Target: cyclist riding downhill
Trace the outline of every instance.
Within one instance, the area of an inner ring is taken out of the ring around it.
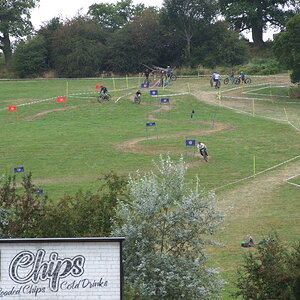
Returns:
[[[106,100],[107,101],[109,101],[111,99],[111,95],[108,92],[107,88],[104,86],[100,86],[101,90],[100,88],[99,97],[99,102],[101,103]]]
[[[140,104],[141,100],[141,92],[139,89],[136,93],[136,94],[134,98],[134,102]]]
[[[197,147],[201,156],[203,157],[206,162],[208,162],[208,157],[207,148],[205,144],[199,141],[197,145]]]

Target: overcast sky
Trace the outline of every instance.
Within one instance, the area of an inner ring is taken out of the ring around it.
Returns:
[[[46,22],[50,20],[54,17],[60,17],[63,19],[69,18],[73,18],[78,12],[82,14],[86,14],[89,6],[96,3],[116,3],[121,0],[40,0],[39,6],[32,10],[31,19],[33,25],[35,29],[39,29],[43,22]],[[146,6],[154,6],[161,7],[164,0],[133,0],[134,4],[142,3]],[[268,34],[264,34],[264,40],[272,38],[273,32],[268,30]],[[246,37],[252,41],[251,34],[245,34]]]
[[[45,22],[50,20],[54,17],[62,17],[62,19],[71,18],[75,16],[80,10],[82,14],[86,14],[89,6],[96,3],[116,3],[121,0],[59,0],[40,0],[39,6],[32,10],[31,21],[36,30]],[[146,6],[154,6],[161,7],[164,0],[133,0],[134,4],[142,3]]]

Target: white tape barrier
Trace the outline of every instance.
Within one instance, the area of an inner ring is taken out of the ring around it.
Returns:
[[[278,167],[288,163],[299,158],[300,158],[300,155],[297,156],[292,158],[276,165],[259,172],[255,174],[249,176],[232,182],[222,186],[216,188],[213,190],[218,190],[231,185],[244,181],[248,179],[256,177],[258,175],[262,174],[266,172],[274,169]],[[289,179],[291,179],[290,177]]]
[[[291,177],[283,181],[291,185],[295,186],[300,187],[300,185],[289,181],[290,180],[300,176],[300,174],[298,174],[296,175]]]

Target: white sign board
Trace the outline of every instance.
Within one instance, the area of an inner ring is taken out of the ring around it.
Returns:
[[[78,299],[93,300],[122,300],[122,267],[121,263],[122,247],[122,242],[123,238],[83,238],[81,239],[18,239],[0,240],[0,259],[1,265],[0,272],[0,298],[9,299],[45,299],[74,300]]]

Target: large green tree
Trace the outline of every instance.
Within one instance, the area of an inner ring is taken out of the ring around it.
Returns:
[[[4,54],[6,67],[9,69],[11,67],[12,53],[11,41],[10,39],[11,37],[18,38],[23,36],[29,34],[32,29],[32,25],[30,21],[30,9],[34,8],[40,0],[0,0],[0,50],[2,50]]]
[[[94,20],[104,27],[108,29],[115,30],[121,28],[130,21],[131,21],[134,16],[145,9],[144,5],[141,4],[134,6],[132,0],[122,0],[114,4],[108,3],[104,3],[94,4],[89,7],[88,15]]]
[[[118,30],[113,33],[108,40],[107,44],[109,49],[108,53],[109,53],[108,57],[109,69],[119,72],[135,72],[141,70],[142,64],[153,65],[159,65],[162,63],[161,58],[166,56],[170,48],[159,23],[159,16],[157,11],[153,9],[148,9],[136,16],[131,22],[124,26],[124,28]]]
[[[269,27],[267,26],[283,27],[288,19],[293,15],[294,15],[299,7],[299,2],[295,0],[224,0],[219,0],[222,13],[234,29],[240,32],[247,30],[251,30],[254,44],[257,48],[263,46],[263,32]]]
[[[165,0],[161,11],[162,19],[162,24],[166,25],[174,34],[179,35],[181,39],[185,40],[185,55],[187,60],[189,60],[191,55],[192,44],[193,38],[199,29],[209,25],[214,21],[216,16],[218,12],[217,7],[217,0]]]
[[[276,56],[283,65],[288,68],[292,70],[291,77],[291,81],[294,83],[300,83],[300,14],[297,15],[290,19],[287,23],[285,31],[280,33],[275,39],[274,44],[274,52]]]
[[[106,40],[106,34],[102,27],[91,20],[81,16],[73,19],[58,27],[53,33],[51,40],[52,55],[54,66],[60,77],[91,77],[96,75],[96,73],[103,69],[106,63],[104,58],[106,54],[106,48],[105,44]]]
[[[212,236],[216,231],[223,219],[223,215],[216,206],[216,199],[214,194],[201,190],[198,180],[192,185],[186,184],[186,165],[182,160],[177,164],[168,157],[166,159],[162,158],[157,165],[157,171],[142,175],[138,173],[137,178],[131,178],[129,183],[131,202],[127,203],[121,202],[117,211],[117,227],[114,232],[114,236],[125,236],[124,249],[125,279],[132,288],[138,291],[139,295],[144,297],[134,299],[169,300],[175,300],[215,299],[223,284],[216,271],[208,266],[205,245],[214,244]]]
[[[28,38],[26,41],[22,41],[18,44],[13,56],[13,68],[17,73],[20,77],[30,77],[32,78],[40,75],[47,70],[47,63],[46,65],[47,57],[47,51],[45,39],[42,35],[38,35],[32,38]]]

